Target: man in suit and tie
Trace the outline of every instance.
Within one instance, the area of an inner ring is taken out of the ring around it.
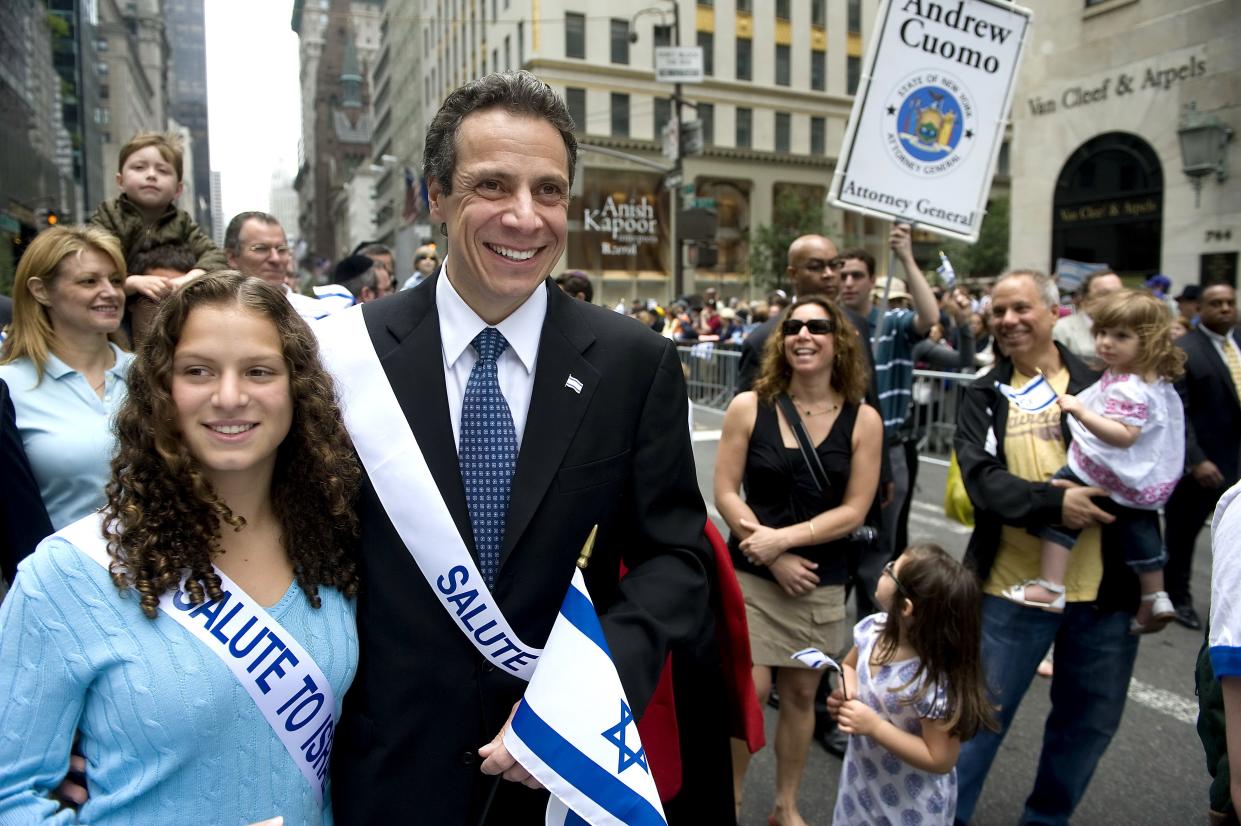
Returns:
[[[1201,621],[1193,606],[1189,585],[1196,538],[1223,492],[1239,479],[1241,446],[1241,345],[1238,338],[1235,288],[1224,284],[1215,284],[1201,291],[1200,324],[1175,342],[1186,352],[1185,376],[1176,384],[1185,404],[1187,471],[1165,506],[1168,561],[1165,571],[1166,589],[1176,608],[1178,623],[1192,629],[1201,629]]]
[[[543,646],[565,594],[579,551],[593,523],[600,529],[586,577],[633,713],[641,716],[669,650],[701,645],[711,627],[707,607],[710,552],[703,539],[705,512],[697,484],[687,426],[687,396],[675,347],[634,320],[565,296],[548,277],[566,249],[569,190],[577,156],[573,125],[562,99],[532,74],[520,72],[476,79],[448,96],[427,131],[424,156],[431,216],[449,242],[441,271],[415,288],[350,311],[366,322],[359,346],[370,346],[413,435],[467,558],[451,571],[479,573],[433,578],[415,557],[420,521],[434,510],[402,481],[390,485],[358,447],[368,476],[360,500],[362,589],[357,606],[360,670],[345,700],[333,756],[333,803],[337,824],[407,823],[468,824],[542,822],[547,795],[506,750],[499,736],[527,684],[508,672],[510,662],[482,652],[476,619],[472,639],[441,598],[478,584],[474,605],[494,603],[516,637],[532,647]],[[407,533],[394,526],[403,507],[413,513]],[[334,344],[325,337],[325,357],[331,366]],[[720,793],[731,815],[731,788]],[[723,720],[719,747],[727,755]]]

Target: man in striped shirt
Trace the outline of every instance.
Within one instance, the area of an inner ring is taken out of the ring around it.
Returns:
[[[889,244],[905,275],[905,284],[894,278],[887,299],[901,298],[912,302],[914,310],[888,308],[881,318],[882,289],[886,284],[880,281],[878,298],[871,295],[877,290],[874,257],[862,249],[847,250],[840,255],[837,271],[841,286],[841,300],[850,309],[867,319],[875,366],[878,393],[893,481],[893,493],[883,510],[883,528],[880,540],[883,553],[870,555],[862,560],[859,573],[864,585],[858,589],[860,596],[873,594],[883,564],[903,550],[894,546],[898,518],[911,487],[905,442],[908,434],[905,426],[909,411],[913,380],[913,347],[939,319],[938,303],[912,253],[911,228],[906,224],[895,224],[891,230]]]

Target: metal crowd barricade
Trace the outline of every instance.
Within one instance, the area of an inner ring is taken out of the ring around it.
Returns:
[[[915,369],[913,395],[909,416],[921,460],[946,465],[952,449],[957,413],[962,389],[976,377],[971,373],[964,373]],[[740,353],[736,346],[714,342],[678,345],[678,351],[685,374],[690,398],[696,404],[723,411],[736,393]]]
[[[975,379],[975,374],[915,369],[913,395],[908,422],[912,424],[917,443],[920,459],[936,464],[947,465],[953,446],[957,414],[963,388]]]
[[[690,400],[694,403],[722,411],[726,408],[736,391],[740,353],[739,349],[734,345],[717,342],[701,342],[690,345],[679,345],[677,349],[686,377]]]

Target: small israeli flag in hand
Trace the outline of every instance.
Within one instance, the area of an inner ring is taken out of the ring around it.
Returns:
[[[1015,387],[996,381],[996,386],[1000,393],[1007,398],[1020,409],[1027,412],[1039,412],[1057,401],[1058,395],[1044,375],[1040,373],[1036,378],[1030,381],[1020,388]]]
[[[955,271],[947,255],[941,250],[939,253],[941,263],[937,270],[945,286],[950,288],[954,286],[956,278]]]
[[[666,826],[666,820],[634,719],[580,570],[576,570],[533,677],[504,737],[505,745],[518,762],[551,792],[545,821],[548,826],[604,826]]]

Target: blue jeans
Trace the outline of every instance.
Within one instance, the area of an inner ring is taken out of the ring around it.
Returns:
[[[995,756],[1038,665],[1054,640],[1055,644],[1055,668],[1051,688],[1051,711],[1047,719],[1037,775],[1022,816],[1021,824],[1066,824],[1085,791],[1097,765],[1119,725],[1136,656],[1139,638],[1129,634],[1130,615],[1123,612],[1099,613],[1091,603],[1069,603],[1064,613],[1059,615],[985,595],[982,614],[983,625],[982,662],[992,699],[1001,708],[997,713],[1000,732],[985,730],[962,746],[957,766],[959,787],[956,819],[968,824]]]

